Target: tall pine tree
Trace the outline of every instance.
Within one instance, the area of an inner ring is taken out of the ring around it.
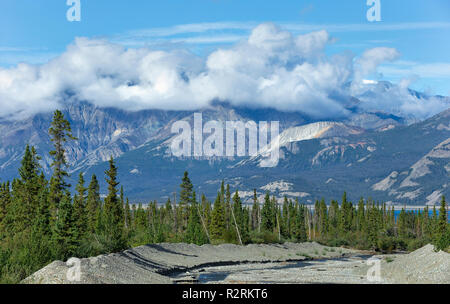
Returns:
[[[103,233],[108,241],[106,245],[110,252],[118,251],[124,248],[126,244],[124,237],[124,210],[118,195],[117,185],[118,187],[119,183],[117,180],[117,170],[112,156],[109,161],[109,169],[105,173],[106,177],[105,179],[108,185],[108,193],[105,199],[103,214]]]
[[[436,250],[443,250],[447,249],[450,245],[450,234],[448,224],[447,210],[446,205],[446,201],[444,196],[442,196],[440,209],[439,210],[439,214],[437,226],[435,234],[435,244]]]
[[[54,146],[54,150],[50,151],[50,156],[54,159],[51,165],[53,168],[53,173],[50,182],[50,189],[49,198],[52,215],[52,221],[56,220],[60,203],[66,191],[70,186],[70,185],[66,183],[65,179],[68,175],[66,168],[67,164],[66,160],[64,144],[69,140],[77,140],[72,134],[70,123],[65,118],[61,111],[55,110],[49,133]]]

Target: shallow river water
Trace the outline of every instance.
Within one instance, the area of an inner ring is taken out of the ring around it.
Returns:
[[[222,283],[247,283],[251,284],[266,283],[302,283],[306,284],[311,283],[350,283],[355,284],[374,283],[367,279],[365,271],[368,267],[367,260],[373,256],[360,255],[344,258],[309,260],[298,262],[264,263],[246,264],[227,266],[206,267],[173,275],[172,279],[177,283],[221,284]]]

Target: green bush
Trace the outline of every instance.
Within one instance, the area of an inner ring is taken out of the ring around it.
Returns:
[[[389,237],[382,237],[378,239],[377,246],[377,250],[378,250],[384,253],[392,253],[396,247],[395,241],[393,238]]]
[[[443,250],[443,251],[447,250],[450,246],[450,229],[447,229],[445,233],[443,235],[439,236],[437,236],[434,242],[435,248],[436,251]]]
[[[408,247],[408,242],[403,239],[397,239],[396,242],[396,249],[399,250],[406,251]]]
[[[414,251],[426,245],[428,243],[422,239],[412,239],[408,241],[407,248],[408,251]]]
[[[278,235],[275,233],[268,232],[264,232],[263,235],[264,243],[268,244],[273,243],[277,243],[279,242]]]

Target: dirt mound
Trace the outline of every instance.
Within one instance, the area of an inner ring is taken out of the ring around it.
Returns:
[[[440,284],[450,284],[450,254],[442,251],[435,253],[433,245],[427,245],[409,254],[403,255],[397,255],[391,263],[384,262],[381,268],[383,279],[390,283],[411,284],[431,284],[429,283]]]

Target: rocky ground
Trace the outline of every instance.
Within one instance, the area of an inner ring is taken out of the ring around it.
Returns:
[[[89,258],[80,260],[80,264],[74,263],[70,265],[60,261],[54,262],[25,279],[23,283],[36,284],[70,283],[101,284],[129,283],[138,284],[214,283],[349,283],[353,284],[376,283],[450,283],[450,254],[442,252],[436,253],[430,244],[412,253],[380,256],[376,256],[380,261],[380,276],[378,281],[373,281],[374,277],[367,277],[368,268],[373,269],[374,263],[369,265],[367,261],[373,257],[368,253],[350,249],[326,247],[316,243],[305,243],[299,244],[287,243],[282,245],[258,245],[254,244],[246,246],[228,245],[206,245],[200,246],[185,244],[155,244],[142,246],[119,253]]]

